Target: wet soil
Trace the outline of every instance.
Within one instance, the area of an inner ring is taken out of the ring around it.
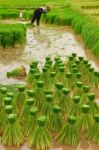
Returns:
[[[39,67],[41,67],[43,65],[45,56],[49,55],[53,57],[52,58],[57,55],[61,56],[63,59],[67,56],[74,52],[75,52],[79,55],[77,56],[83,56],[90,60],[90,61],[95,68],[98,69],[99,69],[99,60],[94,57],[91,53],[91,51],[84,48],[84,45],[80,36],[76,36],[73,32],[71,28],[67,27],[61,27],[47,26],[43,25],[39,28],[34,27],[32,28],[28,28],[26,38],[27,38],[26,43],[24,47],[20,49],[19,48],[9,49],[0,49],[0,83],[5,84],[9,84],[22,83],[23,81],[10,78],[9,80],[6,76],[6,72],[18,66],[23,65],[25,66],[27,71],[28,71],[28,65],[34,60],[38,60],[39,62]],[[59,146],[56,145],[54,149],[53,147],[53,150],[99,150],[99,145],[91,144],[84,138],[83,137],[78,147],[74,147],[64,146],[63,145]],[[17,148],[15,147],[6,147],[2,145],[0,145],[0,150],[30,150],[28,147],[27,143],[26,143],[22,146]]]

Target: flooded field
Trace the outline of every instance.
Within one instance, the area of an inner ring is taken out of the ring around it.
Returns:
[[[60,27],[60,28],[52,26],[53,27],[47,26],[43,26],[40,28],[35,28],[37,27],[29,28],[27,29],[26,42],[25,46],[20,49],[19,48],[11,49],[0,49],[0,71],[1,69],[0,76],[0,83],[5,84],[9,84],[20,83],[23,81],[12,79],[8,79],[6,76],[6,72],[12,69],[21,65],[24,65],[28,71],[28,64],[30,64],[30,62],[34,60],[38,60],[39,62],[39,66],[41,66],[43,65],[45,56],[49,55],[53,57],[52,58],[57,55],[62,56],[60,57],[64,58],[74,52],[78,54],[78,56],[83,56],[88,58],[92,63],[95,68],[98,69],[99,63],[98,58],[96,61],[95,59],[91,53],[90,50],[85,50],[81,40],[79,36],[75,36],[72,31],[69,27]]]
[[[75,35],[71,29],[72,28],[66,27],[58,27],[41,25],[43,26],[40,28],[32,27],[34,28],[29,28],[27,29],[26,42],[25,46],[20,49],[19,48],[11,49],[0,49],[0,83],[5,84],[10,84],[21,83],[24,81],[13,79],[8,79],[6,76],[6,72],[18,66],[23,65],[25,66],[27,71],[28,71],[28,66],[32,60],[38,60],[39,62],[39,67],[41,67],[43,65],[45,56],[49,55],[53,57],[52,58],[57,55],[61,56],[64,60],[66,56],[67,56],[74,52],[78,54],[78,56],[83,56],[90,60],[90,61],[95,68],[98,69],[99,69],[99,60],[95,58],[94,57],[91,53],[90,50],[85,50],[84,46],[80,37]],[[73,148],[66,146],[57,146],[57,143],[55,147],[56,148],[50,149],[53,150],[99,150],[99,145],[91,144],[88,141],[87,142],[83,136],[82,139],[78,147]],[[0,150],[32,150],[28,148],[28,146],[26,142],[23,146],[17,148],[15,147],[6,147],[2,145],[0,145]]]

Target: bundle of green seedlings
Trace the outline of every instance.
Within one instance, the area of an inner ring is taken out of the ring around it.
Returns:
[[[6,48],[11,47],[15,47],[17,45],[22,45],[25,41],[26,29],[25,25],[21,24],[12,24],[14,25],[6,24],[0,24],[0,47]]]
[[[25,67],[21,65],[20,67],[16,67],[18,68],[11,70],[13,71],[7,72],[7,76],[8,78],[13,77],[17,77],[26,76],[26,72]]]
[[[89,62],[82,57],[78,57],[74,52],[71,56],[67,57],[64,61],[59,57],[55,57],[53,62],[50,56],[46,57],[44,64],[41,71],[38,67],[38,61],[34,61],[29,65],[30,69],[27,75],[26,80],[26,84],[16,86],[16,91],[12,92],[14,90],[9,90],[9,88],[1,87],[0,90],[0,135],[3,143],[9,145],[19,145],[23,143],[23,136],[28,142],[31,148],[33,146],[37,149],[41,149],[43,150],[47,148],[51,148],[52,144],[52,140],[56,137],[60,144],[64,144],[74,146],[78,145],[80,140],[80,135],[79,130],[82,134],[86,134],[90,141],[98,143],[99,141],[97,132],[98,130],[98,117],[93,117],[99,113],[99,107],[95,101],[95,94],[92,92],[93,86],[94,88],[97,82],[97,86],[99,82],[98,76],[94,76],[94,72],[89,71],[90,66]],[[92,84],[88,76],[84,76],[88,74],[92,80]]]
[[[11,9],[13,10],[9,9],[1,9],[0,12],[0,19],[14,19],[19,18],[20,11],[19,10]]]

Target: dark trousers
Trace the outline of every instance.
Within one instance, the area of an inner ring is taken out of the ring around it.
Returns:
[[[39,17],[33,16],[31,22],[32,23],[34,23],[35,19],[38,27],[40,23],[40,18],[42,17]]]

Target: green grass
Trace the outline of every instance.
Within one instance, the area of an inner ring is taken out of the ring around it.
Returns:
[[[8,25],[10,24],[0,24],[0,47],[8,48],[9,47],[13,47],[18,44],[18,45],[22,45],[24,43],[25,39],[26,29],[24,25],[20,24]]]

